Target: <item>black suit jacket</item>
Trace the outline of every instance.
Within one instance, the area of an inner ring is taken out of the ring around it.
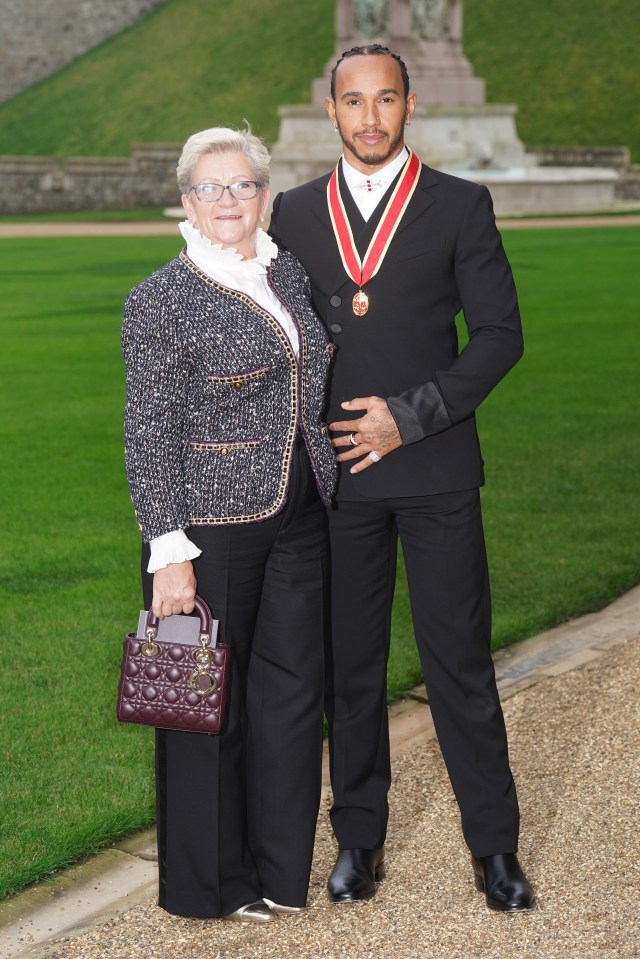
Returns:
[[[364,318],[353,315],[351,303],[357,287],[344,270],[329,217],[326,192],[329,174],[276,197],[270,231],[275,240],[300,260],[311,278],[314,304],[337,346],[329,400],[329,422],[361,415],[341,410],[343,400],[374,395],[386,398],[400,430],[404,445],[355,477],[342,467],[338,499],[381,498],[424,495],[478,487],[485,479],[473,411],[522,355],[523,343],[515,284],[494,219],[490,194],[485,187],[422,166],[419,182],[378,273],[365,286],[371,304]],[[374,228],[372,220],[365,224],[343,186],[343,195],[356,241],[363,247]],[[463,351],[458,350],[455,316],[462,308],[470,339]],[[376,221],[385,205],[381,202],[375,212]]]

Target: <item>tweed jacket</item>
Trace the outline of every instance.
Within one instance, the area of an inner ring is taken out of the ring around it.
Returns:
[[[122,344],[126,372],[125,443],[127,478],[136,515],[145,540],[194,525],[240,524],[264,520],[280,512],[286,500],[295,435],[304,438],[322,499],[328,504],[335,486],[335,460],[324,421],[325,385],[334,349],[311,306],[309,281],[298,261],[290,253],[280,252],[268,269],[268,283],[294,319],[299,337],[299,360],[279,322],[248,296],[218,284],[197,267],[184,252],[131,291],[125,303]]]

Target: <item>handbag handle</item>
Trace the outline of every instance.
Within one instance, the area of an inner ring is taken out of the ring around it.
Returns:
[[[195,595],[195,607],[200,619],[200,641],[203,648],[209,645],[211,638],[212,615],[208,606],[200,596]],[[145,633],[150,643],[154,641],[157,633],[159,622],[157,617],[150,608],[147,614]]]

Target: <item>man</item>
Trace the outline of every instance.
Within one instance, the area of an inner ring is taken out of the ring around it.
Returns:
[[[471,852],[476,887],[485,892],[488,907],[507,912],[532,908],[535,896],[516,858],[519,814],[490,649],[490,594],[478,489],[485,482],[473,411],[522,355],[523,346],[516,293],[486,188],[425,168],[403,143],[404,126],[410,124],[416,103],[403,62],[386,48],[372,45],[350,49],[335,66],[326,110],[345,148],[335,172],[276,197],[271,229],[273,236],[301,260],[311,278],[315,304],[337,346],[329,400],[329,420],[341,468],[336,508],[330,515],[332,559],[332,642],[328,701],[333,805],[330,818],[341,851],[327,888],[332,902],[349,902],[371,897],[383,875],[390,767],[386,697],[386,675],[398,533],[403,546],[416,639],[435,726],[460,811],[464,836]],[[463,308],[470,342],[459,354],[454,317]]]

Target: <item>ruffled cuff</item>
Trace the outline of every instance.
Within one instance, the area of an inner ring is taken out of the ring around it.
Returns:
[[[203,552],[189,540],[184,531],[181,529],[172,531],[150,540],[150,558],[147,571],[153,573],[171,564],[179,563],[196,558]]]

